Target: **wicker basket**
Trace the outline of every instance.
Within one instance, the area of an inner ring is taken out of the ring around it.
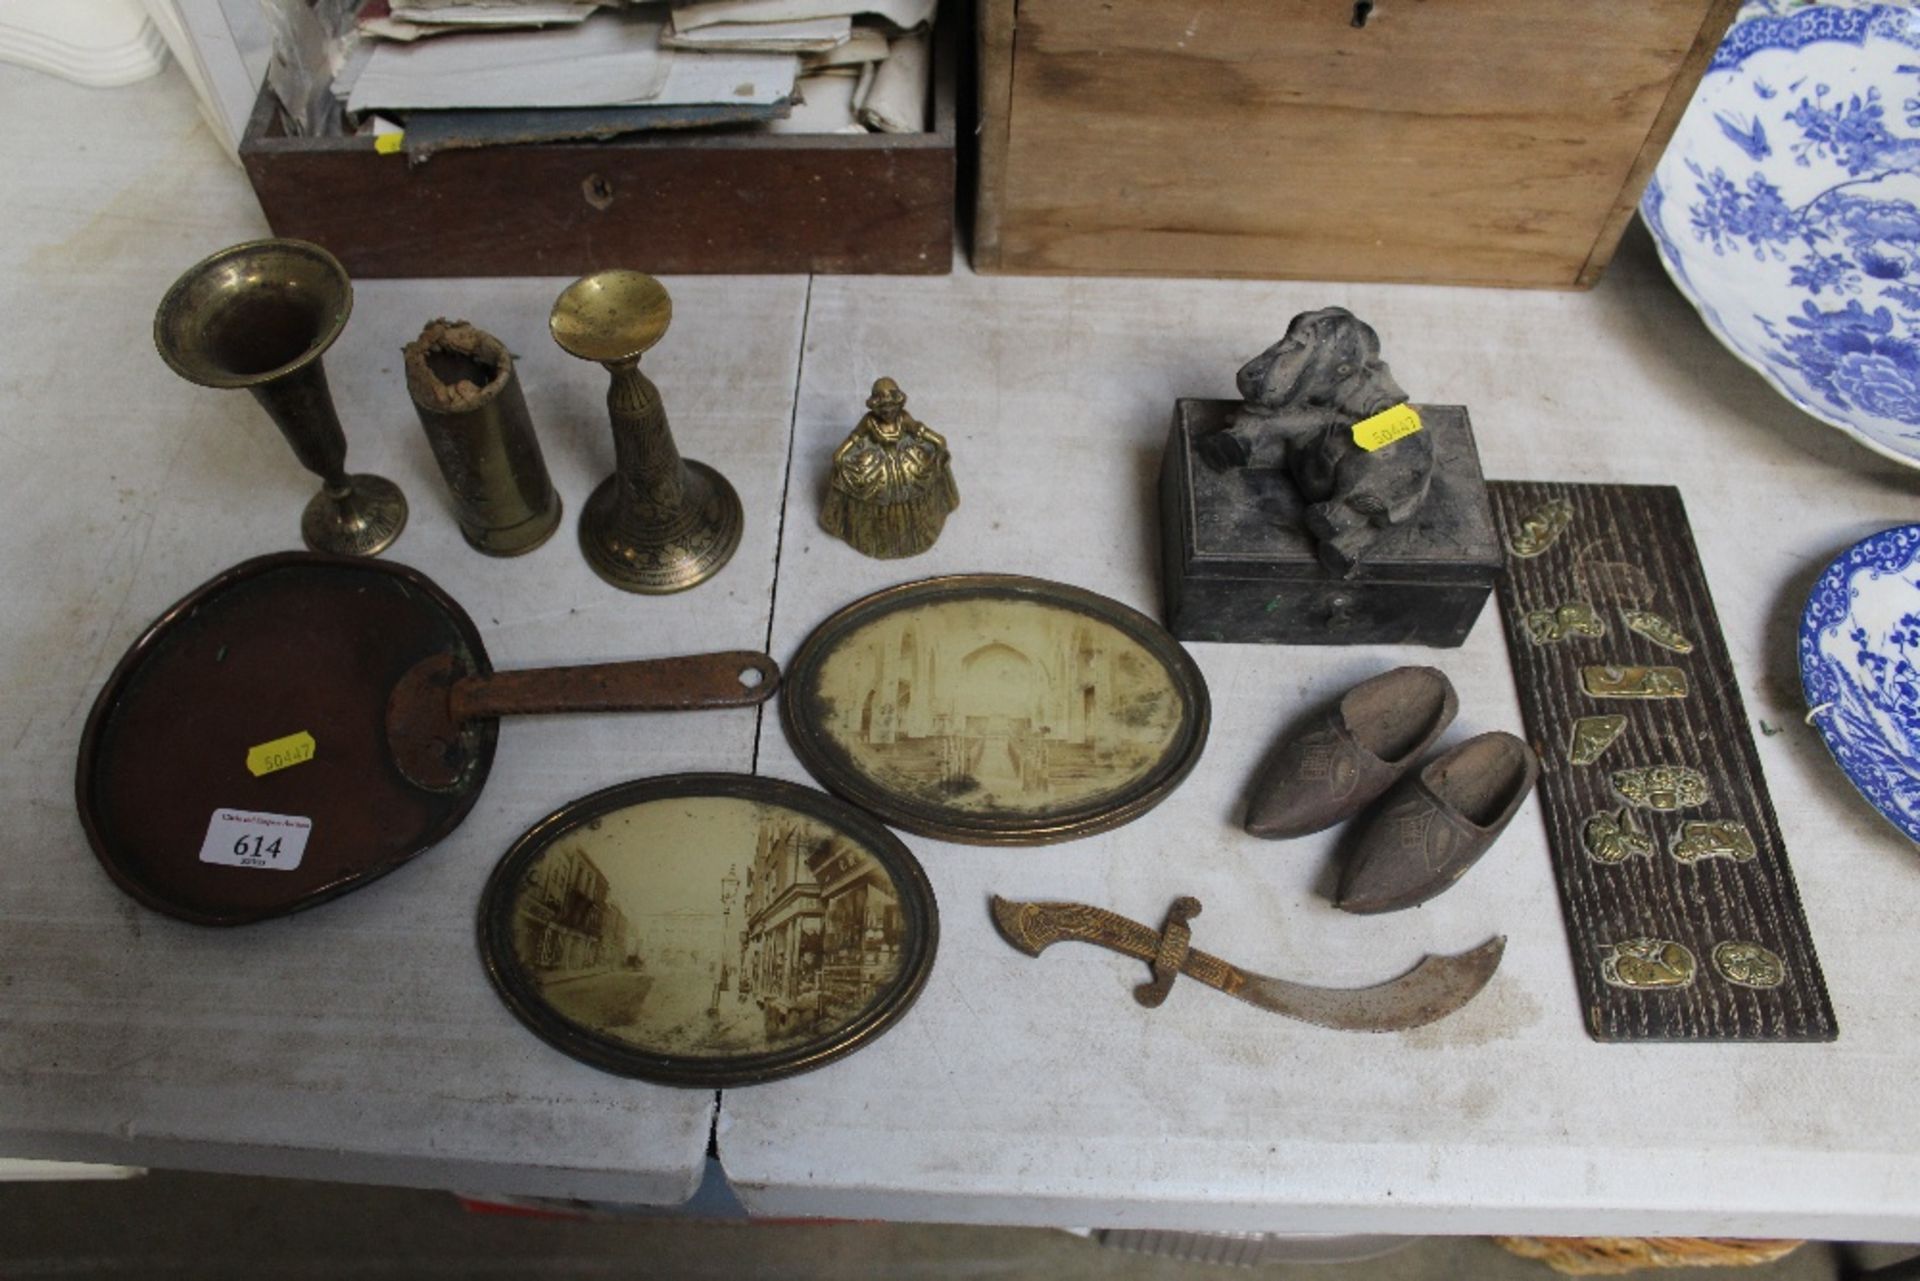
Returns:
[[[1620,1274],[1650,1268],[1755,1266],[1777,1261],[1804,1244],[1803,1240],[1759,1240],[1720,1238],[1526,1237],[1493,1237],[1498,1244],[1521,1257],[1538,1259],[1562,1274],[1581,1276]]]

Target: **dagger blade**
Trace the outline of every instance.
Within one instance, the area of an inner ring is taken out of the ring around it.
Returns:
[[[1396,1031],[1421,1026],[1452,1014],[1473,999],[1488,983],[1503,957],[1505,938],[1498,935],[1475,948],[1457,954],[1429,955],[1400,977],[1364,988],[1324,988],[1256,974],[1196,948],[1188,950],[1180,972],[1227,994],[1274,1013],[1337,1030]],[[1151,964],[1160,950],[1160,933],[1108,910],[1075,903],[1010,901],[995,895],[990,903],[996,926],[1009,943],[1033,957],[1057,941],[1089,942]]]
[[[1325,988],[1234,970],[1243,981],[1237,986],[1220,988],[1239,999],[1286,1016],[1336,1030],[1395,1031],[1419,1027],[1448,1016],[1467,1004],[1484,988],[1500,964],[1506,940],[1497,935],[1477,947],[1461,953],[1426,956],[1402,976],[1371,987],[1347,989]]]

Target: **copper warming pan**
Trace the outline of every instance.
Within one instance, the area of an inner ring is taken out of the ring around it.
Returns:
[[[494,674],[475,625],[461,607],[425,576],[401,564],[287,552],[242,562],[188,595],[150,626],[113,671],[92,708],[81,742],[76,781],[78,811],[94,852],[118,886],[154,910],[201,924],[239,924],[303,909],[383,875],[447,836],[471,810],[491,767],[500,714],[722,708],[755,705],[775,691],[780,670],[764,653],[742,652]]]

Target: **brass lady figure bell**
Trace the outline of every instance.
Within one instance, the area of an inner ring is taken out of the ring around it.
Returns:
[[[930,549],[941,533],[947,514],[959,505],[946,439],[905,412],[906,397],[892,377],[877,378],[867,401],[868,411],[834,454],[830,482],[820,518],[822,527],[867,556],[883,559],[910,557]]]

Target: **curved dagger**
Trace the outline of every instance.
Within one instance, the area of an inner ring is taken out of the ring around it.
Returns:
[[[1161,933],[1110,911],[1076,903],[1011,901],[995,896],[991,900],[993,918],[1001,934],[1016,948],[1034,957],[1056,942],[1075,941],[1097,944],[1155,966],[1155,981],[1136,991],[1143,1004],[1158,1004],[1174,977],[1165,964],[1177,957],[1178,971],[1237,998],[1279,1014],[1336,1030],[1393,1031],[1421,1026],[1458,1011],[1483,989],[1497,968],[1504,952],[1505,936],[1497,936],[1471,950],[1457,954],[1426,957],[1400,977],[1375,986],[1352,989],[1321,988],[1255,974],[1186,944],[1187,920],[1200,913],[1197,899],[1179,899],[1170,914],[1165,947]]]

